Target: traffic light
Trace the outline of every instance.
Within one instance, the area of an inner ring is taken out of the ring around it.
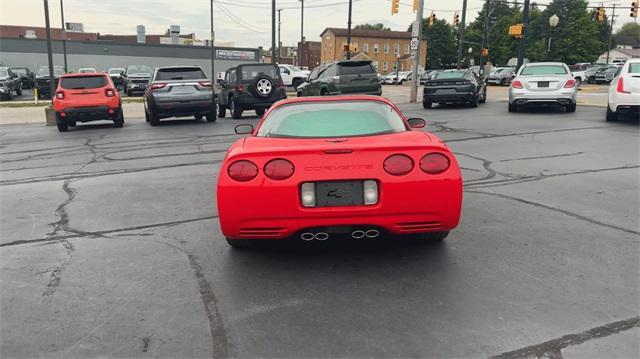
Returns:
[[[455,27],[459,25],[459,13],[457,11],[454,13],[453,22],[452,20],[452,25]]]
[[[419,1],[421,0],[413,0],[413,12],[417,12],[419,8]]]
[[[399,6],[400,0],[391,0],[391,11],[392,15],[395,14],[397,14],[399,11]]]
[[[436,19],[436,17],[435,13],[432,12],[430,16],[429,15],[429,19],[428,26],[431,27],[432,27],[433,24]]]
[[[488,48],[484,48],[482,49],[481,50],[480,55],[484,57],[487,57],[489,53]]]
[[[604,22],[605,20],[605,15],[606,11],[604,7],[605,6],[599,6],[597,9],[597,15],[596,17],[598,22]]]
[[[640,0],[638,0],[631,3],[630,16],[631,17],[637,18],[638,16],[638,12],[640,4]]]
[[[517,25],[513,25],[509,26],[509,30],[508,34],[516,38],[521,38],[522,36],[523,25],[521,24],[515,24]]]

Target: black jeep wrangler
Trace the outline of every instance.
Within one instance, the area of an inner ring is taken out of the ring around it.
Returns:
[[[285,86],[280,75],[278,67],[273,64],[267,64],[258,63],[254,64],[243,64],[227,70],[224,79],[218,80],[221,89],[218,95],[219,102],[218,111],[218,118],[224,118],[228,108],[233,119],[239,119],[244,110],[254,110],[258,116],[262,116],[267,108],[269,108],[273,103],[286,98]]]

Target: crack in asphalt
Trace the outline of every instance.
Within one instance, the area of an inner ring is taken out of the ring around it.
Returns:
[[[538,358],[562,358],[561,350],[567,347],[581,344],[587,341],[605,337],[625,331],[636,327],[640,327],[640,316],[630,318],[605,324],[601,326],[595,327],[582,332],[567,335],[538,344],[515,350],[503,353],[490,357],[490,359],[513,359],[537,357]]]
[[[517,197],[499,193],[491,192],[469,190],[465,190],[466,192],[473,193],[483,194],[512,200],[522,203],[542,208],[564,214],[571,217],[591,223],[597,225],[636,235],[640,235],[640,231],[629,229],[615,225],[595,220],[591,218],[572,212],[556,207],[532,201]]]
[[[542,159],[553,158],[564,157],[580,155],[584,153],[583,151],[579,151],[581,152],[568,153],[564,154],[548,155],[541,156],[525,157],[518,158],[508,159],[499,160],[499,162],[506,162],[524,160],[529,160]]]

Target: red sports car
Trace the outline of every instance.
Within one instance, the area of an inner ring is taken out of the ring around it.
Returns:
[[[217,191],[219,218],[222,231],[231,247],[242,247],[260,240],[299,239],[304,241],[325,240],[333,238],[365,239],[388,235],[416,235],[428,239],[443,239],[459,222],[462,200],[462,178],[456,159],[444,143],[434,135],[418,129],[426,126],[423,119],[405,117],[396,106],[382,97],[366,96],[338,96],[334,97],[304,97],[280,101],[272,106],[255,128],[248,124],[236,126],[236,134],[251,134],[235,142],[228,151],[220,170]]]

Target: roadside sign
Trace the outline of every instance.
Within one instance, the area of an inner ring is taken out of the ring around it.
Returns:
[[[412,38],[410,44],[410,48],[411,50],[415,50],[419,48],[418,47],[419,42],[417,38]]]
[[[419,21],[414,21],[412,24],[412,33],[411,37],[413,38],[417,38],[419,34],[420,26],[420,25]]]

